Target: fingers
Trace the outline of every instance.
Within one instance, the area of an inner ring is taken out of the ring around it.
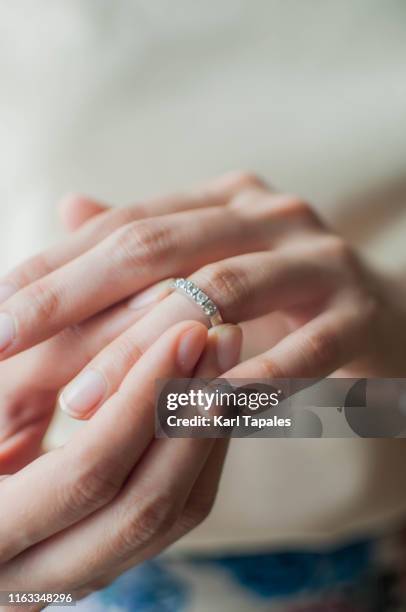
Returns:
[[[105,575],[94,580],[92,576],[89,576],[89,584],[82,588],[78,596],[89,594],[94,591],[107,586],[126,571],[140,563],[155,556],[166,549],[204,521],[210,513],[214,505],[229,444],[229,439],[215,440],[207,460],[201,472],[197,478],[189,496],[180,514],[173,527],[168,529],[161,537],[152,539],[150,544],[145,546],[142,550],[138,549],[129,559],[119,564],[114,564],[114,567],[109,567]],[[35,558],[40,553],[41,549],[34,556],[30,557],[27,569],[31,565],[36,566]],[[24,556],[21,563],[24,565]]]
[[[225,321],[238,322],[273,311],[325,300],[328,291],[333,291],[337,277],[331,273],[326,256],[321,258],[319,252],[301,250],[254,253],[218,262],[195,273],[192,278],[210,297],[218,306]],[[166,329],[182,319],[195,319],[207,323],[207,319],[199,306],[183,294],[176,293],[164,299],[138,322],[99,353],[88,365],[84,373],[71,383],[63,393],[65,409],[72,414],[85,416],[97,408],[117,388],[137,357]],[[93,384],[95,379],[99,380],[97,390]],[[91,395],[86,388],[88,384],[92,386]],[[69,407],[73,398],[75,406]]]
[[[153,537],[162,537],[173,525],[180,513],[191,489],[207,458],[213,443],[209,440],[171,439],[156,440],[146,455],[139,463],[120,494],[104,509],[81,521],[76,528],[71,527],[17,558],[0,570],[0,585],[3,589],[12,587],[37,588],[49,589],[63,582],[65,588],[76,588],[84,586],[91,579],[113,570],[150,544]]]
[[[163,320],[158,314],[151,328],[147,323],[144,329],[152,331],[147,337],[140,337],[140,342],[121,337],[111,351],[104,349],[109,360],[108,367],[104,355],[104,350],[94,361],[86,362],[87,366],[84,372],[77,377],[62,393],[59,399],[60,407],[68,414],[74,418],[87,419],[95,412],[102,400],[105,401],[119,386],[125,375],[143,352],[171,325],[167,317]],[[222,332],[225,355],[219,357],[223,372],[230,368],[225,358],[230,349],[227,339],[232,345],[235,326],[226,325],[214,328],[217,332],[209,335],[212,342],[216,341],[218,333]],[[176,314],[175,322],[182,321],[182,312],[176,305],[173,310]],[[209,358],[210,352],[205,355],[205,361],[202,367],[209,368],[206,362]],[[191,304],[183,304],[180,299],[181,305],[188,308]],[[189,311],[193,314],[193,308]],[[184,311],[185,316],[188,310]],[[238,345],[235,350],[239,350]],[[161,321],[159,326],[156,324]]]
[[[345,364],[350,363],[364,346],[367,351],[369,345],[368,334],[375,316],[376,305],[368,299],[361,299],[357,301],[347,295],[314,319],[287,336],[274,347],[268,351],[236,366],[224,375],[228,378],[276,379],[291,378],[316,378],[328,376]]]
[[[229,440],[225,439],[219,439],[212,442],[211,449],[207,459],[190,492],[189,496],[174,525],[159,537],[151,538],[151,543],[145,546],[142,550],[138,550],[126,561],[118,565],[114,564],[113,572],[110,568],[102,581],[107,584],[130,568],[143,560],[150,558],[162,551],[205,520],[214,505],[227,452]],[[209,330],[208,338],[205,350],[199,361],[194,373],[194,378],[208,379],[215,378],[238,363],[242,344],[242,332],[238,326],[230,325],[221,325]],[[89,587],[93,590],[98,586],[90,579]],[[35,562],[33,557],[30,562]]]
[[[306,206],[294,202],[284,206],[283,212],[273,205],[272,197],[256,188],[257,203],[247,208],[236,206],[232,208],[218,207],[182,212],[127,224],[93,249],[23,289],[4,303],[0,318],[0,358],[6,358],[46,339],[66,326],[74,324],[126,297],[129,293],[138,291],[167,276],[183,275],[205,264],[246,252],[268,249],[272,243],[278,244],[286,233],[295,235],[294,227],[306,226],[314,231],[314,224]]]
[[[137,296],[137,303],[133,300],[129,303],[115,306],[76,326],[67,328],[47,341],[1,364],[0,369],[3,398],[0,404],[0,472],[15,473],[39,455],[44,436],[55,408],[57,393],[59,389],[67,384],[102,348],[139,319],[157,302],[166,294],[168,285],[166,281],[148,289],[145,296]],[[143,303],[139,303],[139,297],[143,297]]]
[[[122,226],[137,220],[187,210],[225,205],[235,194],[244,189],[265,187],[264,183],[254,175],[238,172],[233,172],[206,183],[187,193],[154,198],[123,208],[113,208],[97,215],[59,245],[31,258],[10,272],[0,284],[0,303],[21,288],[39,279],[84,253]],[[97,212],[106,205],[78,196],[71,196],[67,201],[63,201],[61,214],[68,226],[72,222],[73,226],[77,227],[76,217],[77,213],[76,208],[86,207],[87,211]],[[72,216],[72,206],[75,210]],[[84,204],[85,199],[89,204]]]
[[[208,517],[214,506],[227,453],[229,443],[229,439],[218,439],[211,442],[211,449],[203,468],[197,478],[184,505],[172,527],[170,526],[155,537],[151,537],[150,542],[143,547],[139,547],[123,562],[111,564],[107,563],[108,570],[103,578],[95,582],[89,574],[89,585],[85,585],[92,591],[97,590],[99,581],[107,585],[130,568],[148,559],[152,558],[170,546],[193,529],[197,527]],[[41,559],[40,550],[31,558],[25,569],[36,566],[35,557]],[[41,563],[47,560],[43,556]]]
[[[165,277],[177,275],[186,270],[195,269],[204,263],[249,250],[255,245],[259,248],[266,248],[265,232],[257,222],[243,223],[237,214],[229,215],[223,207],[190,212],[183,212],[125,226],[95,248],[36,282],[23,289],[5,303],[0,314],[0,345],[1,357],[8,357],[50,337],[65,327],[83,320],[137,291]]]
[[[238,363],[241,351],[242,341],[242,333],[241,328],[236,325],[224,324],[215,327],[209,330],[207,343],[205,351],[202,356],[194,373],[195,378],[211,379],[219,376]]]
[[[229,439],[216,439],[213,443],[208,457],[190,492],[187,500],[180,514],[172,528],[166,531],[161,538],[156,538],[145,549],[142,553],[142,559],[138,556],[129,560],[125,565],[120,567],[120,573],[141,560],[152,557],[169,546],[205,520],[211,511],[215,502],[229,443]],[[210,330],[206,349],[199,362],[194,374],[195,378],[208,379],[220,377],[227,369],[236,365],[239,361],[242,343],[242,333],[240,327],[233,325],[222,325]]]
[[[9,579],[14,588],[35,585],[50,589],[63,581],[65,588],[84,589],[102,580],[104,576],[123,572],[126,568],[159,551],[203,520],[213,505],[226,452],[226,445],[209,440],[177,439],[160,439],[154,441],[135,468],[120,492],[108,506],[61,533],[20,555],[0,572],[0,586]],[[241,331],[235,326],[226,325],[210,331],[205,351],[195,371],[200,376],[206,378],[220,375],[224,363],[237,363],[241,341]],[[124,411],[128,402],[133,400],[133,384],[130,373],[120,397]]]
[[[148,547],[143,551],[141,559],[139,555],[125,566],[130,567],[136,563],[154,556],[178,540],[192,530],[200,525],[209,515],[213,508],[217,495],[230,440],[226,439],[216,439],[213,443],[209,456],[203,468],[195,482],[187,500],[175,524],[161,538],[156,540]]]
[[[149,304],[136,306],[125,304],[117,305],[76,326],[67,328],[47,341],[1,364],[0,375],[2,382],[2,398],[0,402],[0,472],[5,470],[10,473],[14,473],[39,455],[44,436],[55,408],[58,390],[65,385],[107,344],[143,316],[153,304],[152,300],[158,301],[166,292],[165,285],[149,289]]]
[[[53,410],[57,391],[68,382],[107,344],[144,315],[152,304],[136,308],[127,304],[119,304],[76,326],[67,328],[47,341],[1,364],[0,369],[3,396],[0,413],[0,465],[10,456],[10,445],[5,445],[14,436],[20,436],[23,430],[27,433],[31,425],[38,428],[40,419],[44,421],[45,428]],[[159,300],[160,296],[159,291],[154,298]],[[14,442],[11,447],[16,449]]]
[[[156,379],[190,376],[205,346],[207,331],[204,326],[190,322],[184,322],[167,331],[140,359],[123,383],[119,391],[111,399],[66,446],[44,455],[19,472],[0,483],[0,504],[4,519],[0,525],[0,563],[6,561],[34,543],[46,538],[85,517],[113,499],[152,439],[154,430],[154,399]]]
[[[40,455],[44,436],[51,420],[55,403],[54,393],[43,392],[26,398],[26,405],[18,403],[14,404],[10,410],[7,405],[2,407],[0,415],[1,428],[0,441],[0,473],[12,474],[16,472]]]
[[[326,298],[338,285],[340,277],[332,275],[325,259],[320,260],[316,244],[312,250],[300,248],[252,253],[225,259],[208,265],[191,275],[190,279],[210,297],[220,310],[225,321],[238,322],[249,320],[273,311],[301,306],[309,302],[317,303]]]

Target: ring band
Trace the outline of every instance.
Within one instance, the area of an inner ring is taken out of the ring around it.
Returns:
[[[222,324],[223,320],[219,310],[215,303],[211,300],[207,294],[203,291],[192,281],[182,278],[176,278],[171,283],[170,287],[174,290],[179,290],[194,301],[203,311],[205,315],[209,318],[212,327]]]

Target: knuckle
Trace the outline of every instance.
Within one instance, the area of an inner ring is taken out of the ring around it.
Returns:
[[[92,460],[80,453],[79,452],[77,463],[69,471],[69,482],[64,482],[61,488],[62,509],[67,517],[75,517],[79,514],[84,516],[111,501],[120,488],[120,484],[115,478],[112,470],[106,469],[106,464],[95,465]]]
[[[244,270],[237,270],[226,264],[211,264],[202,269],[199,274],[200,278],[197,285],[201,284],[215,303],[219,304],[224,308],[231,308],[242,303],[245,300],[249,298],[248,283]]]
[[[26,298],[25,303],[30,305],[34,317],[43,320],[52,320],[62,308],[63,301],[61,293],[57,286],[45,281],[40,280],[35,283],[26,289]]]
[[[141,494],[131,509],[125,508],[124,516],[115,523],[120,526],[114,542],[114,547],[120,556],[126,556],[155,539],[164,535],[174,526],[178,516],[178,511],[177,506],[172,495],[162,492]]]
[[[140,220],[124,225],[114,232],[112,239],[112,252],[107,253],[116,261],[118,258],[120,264],[138,265],[145,266],[162,262],[167,256],[172,248],[173,242],[172,229],[157,220]]]
[[[312,333],[308,333],[304,340],[302,348],[302,353],[305,361],[313,371],[313,366],[324,365],[329,366],[327,365],[340,360],[341,348],[338,336],[331,331],[326,330],[322,332],[320,330]]]
[[[112,348],[112,363],[115,363],[119,368],[131,366],[138,361],[145,351],[143,347],[132,338],[130,334],[123,334]]]
[[[256,369],[255,377],[260,378],[281,379],[289,377],[289,373],[283,368],[273,359],[269,356],[265,354],[258,357],[255,361],[255,371]]]
[[[86,334],[85,329],[82,323],[69,325],[62,330],[55,338],[56,346],[60,347],[60,351],[74,351],[78,358],[78,362],[85,363],[85,364],[90,363],[94,355],[94,351],[92,343],[93,339]]]

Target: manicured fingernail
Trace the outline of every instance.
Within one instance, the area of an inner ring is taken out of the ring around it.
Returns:
[[[153,303],[158,301],[165,296],[168,291],[169,287],[169,282],[167,279],[156,284],[137,294],[132,298],[128,301],[127,306],[131,309],[137,310],[145,307]]]
[[[199,325],[192,328],[185,332],[181,337],[179,341],[177,355],[178,363],[180,367],[186,374],[192,372],[200,357],[206,344],[207,336],[207,332],[204,327]]]
[[[240,355],[242,339],[242,333],[240,328],[236,325],[221,325],[216,332],[217,336],[217,345],[216,343],[217,359],[221,373],[224,373],[233,367],[238,363]]]
[[[98,371],[89,369],[78,376],[62,393],[59,399],[60,406],[63,411],[75,418],[84,418],[103,398],[106,391],[106,382],[104,378]]]
[[[0,283],[0,303],[4,302],[5,301],[10,297],[17,291],[17,287],[14,285],[10,283]]]
[[[15,337],[16,333],[14,321],[12,317],[7,313],[0,313],[0,351],[5,350],[13,341]]]

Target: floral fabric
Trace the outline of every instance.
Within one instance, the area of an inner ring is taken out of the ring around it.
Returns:
[[[401,612],[406,610],[405,578],[406,574],[406,539],[403,531],[395,535],[374,540],[362,540],[329,550],[276,551],[254,554],[172,558],[168,555],[156,558],[127,572],[107,588],[88,597],[77,604],[77,612],[293,612]]]

